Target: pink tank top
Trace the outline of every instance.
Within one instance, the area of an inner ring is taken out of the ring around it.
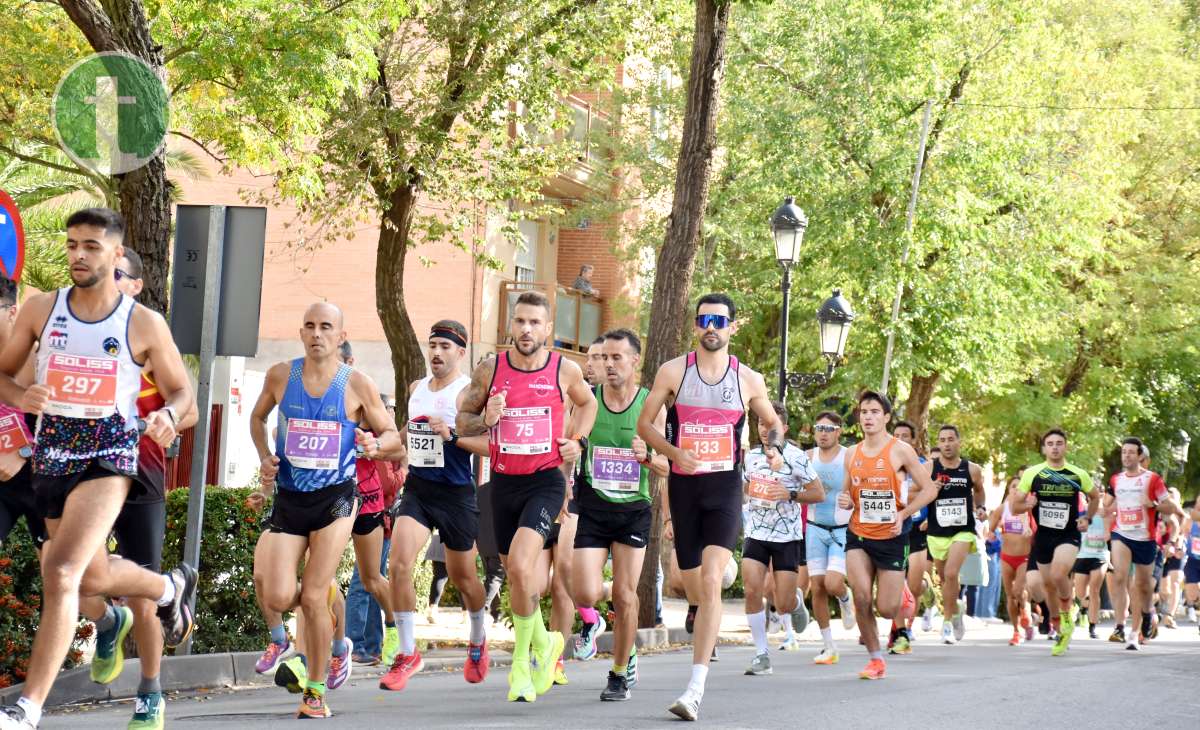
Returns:
[[[521,370],[512,365],[506,352],[497,357],[496,368],[489,391],[489,397],[500,392],[506,392],[506,406],[498,423],[490,432],[489,450],[491,469],[498,473],[510,475],[525,475],[558,467],[562,463],[557,441],[564,433],[564,400],[559,384],[561,354],[550,351],[545,365],[534,371]]]
[[[699,474],[736,471],[741,462],[741,435],[745,420],[745,410],[740,389],[739,363],[736,357],[730,355],[727,370],[717,383],[708,383],[700,375],[696,362],[696,354],[693,350],[687,356],[685,372],[674,402],[668,410],[666,436],[673,445],[693,452],[703,465]],[[684,474],[672,464],[674,474]]]

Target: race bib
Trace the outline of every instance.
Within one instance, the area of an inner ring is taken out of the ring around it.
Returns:
[[[1039,513],[1039,526],[1051,529],[1064,529],[1068,523],[1069,517],[1069,506],[1058,503],[1038,503]]]
[[[439,468],[444,467],[444,442],[441,436],[435,432],[428,422],[410,420],[408,424],[408,449],[410,464],[418,467]]]
[[[698,473],[707,473],[732,471],[735,466],[733,455],[733,424],[702,425],[704,424],[684,424],[680,428],[679,447],[692,453],[701,463]]]
[[[768,495],[776,487],[781,485],[780,478],[770,474],[751,474],[748,488],[749,504],[756,508],[774,510],[779,502]]]
[[[1084,546],[1091,551],[1103,551],[1106,547],[1106,542],[1103,535],[1088,533],[1084,538]]]
[[[1118,506],[1118,514],[1117,518],[1118,526],[1123,529],[1146,529],[1146,510],[1142,505],[1127,507]]]
[[[284,454],[292,466],[305,469],[326,470],[338,469],[340,463],[341,423],[334,421],[324,421],[293,418],[287,420]]]
[[[85,357],[58,353],[54,353],[49,356],[44,384],[52,390],[45,412],[51,415],[78,418],[106,418],[116,412],[115,402],[117,387],[118,364],[115,358],[103,357]]]
[[[1002,528],[1004,533],[1009,534],[1024,534],[1024,521],[1018,517],[1011,517],[1003,519]]]
[[[8,454],[16,451],[30,444],[22,422],[23,416],[11,413],[0,417],[0,453]]]
[[[936,505],[937,522],[942,526],[965,526],[967,522],[967,506],[965,497],[938,499]]]
[[[591,465],[592,485],[596,490],[615,492],[637,492],[640,486],[641,468],[632,448],[625,448],[593,446]]]
[[[874,490],[864,489],[859,492],[859,509],[861,522],[869,524],[890,524],[895,522],[897,513],[895,493],[890,490]]]
[[[1200,536],[1192,536],[1191,539],[1191,555],[1200,555]]]
[[[551,410],[549,406],[541,407],[515,408],[504,408],[498,426],[498,436],[497,441],[500,453],[505,454],[531,455],[549,453],[553,448]]]

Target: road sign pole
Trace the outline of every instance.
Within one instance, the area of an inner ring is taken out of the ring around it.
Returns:
[[[216,354],[222,274],[223,249],[225,236],[226,206],[209,206],[209,214],[202,317],[196,400],[198,411],[198,421],[194,429],[194,435],[184,555],[184,561],[199,570],[201,541],[207,476],[207,465],[210,440],[213,366]],[[190,654],[191,642],[190,636],[180,648],[182,654]],[[195,608],[193,598],[192,613]]]

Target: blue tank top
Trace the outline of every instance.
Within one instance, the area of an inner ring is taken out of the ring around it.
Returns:
[[[821,461],[819,454],[819,449],[814,449],[810,461],[820,480],[825,490],[825,497],[823,501],[809,506],[808,517],[808,522],[828,526],[836,526],[835,518],[837,497],[842,491],[845,478],[844,460],[846,448],[841,447],[836,458],[828,463]]]
[[[1193,522],[1190,531],[1188,542],[1188,552],[1190,559],[1200,560],[1200,523]]]
[[[302,379],[303,357],[293,360],[287,385],[278,410],[276,453],[280,460],[277,482],[278,487],[292,491],[311,492],[356,478],[355,422],[348,419],[345,410],[345,392],[352,370],[349,365],[342,364],[324,394],[319,398],[311,396],[305,390]]]

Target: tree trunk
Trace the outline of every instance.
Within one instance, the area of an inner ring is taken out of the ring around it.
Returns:
[[[124,242],[142,257],[144,265],[144,287],[139,299],[147,306],[163,313],[167,311],[167,286],[171,232],[171,184],[167,178],[164,156],[161,150],[146,166],[116,177],[121,211],[125,218],[127,228]],[[151,34],[142,0],[110,0],[102,5],[93,0],[60,0],[60,4],[70,19],[80,30],[96,52],[124,52],[141,59],[165,82],[166,75],[162,46],[156,43]]]
[[[905,418],[914,425],[916,442],[918,446],[918,451],[924,452],[928,442],[928,426],[930,402],[935,392],[940,376],[939,372],[935,371],[925,376],[914,374],[911,380],[909,397],[906,402]]]
[[[395,377],[393,392],[396,398],[396,424],[407,423],[407,388],[411,382],[425,375],[426,368],[420,345],[407,310],[404,297],[404,272],[410,232],[415,212],[417,192],[413,184],[399,188],[391,194],[388,207],[382,214],[376,262],[376,307],[389,345]]]
[[[727,33],[731,4],[728,0],[697,0],[696,21],[687,89],[687,98],[671,215],[663,245],[658,253],[646,353],[643,360],[642,383],[651,384],[659,367],[686,347],[690,330],[688,312],[695,259],[700,243],[701,224],[708,197],[720,86],[723,78]],[[653,627],[655,618],[656,578],[661,548],[660,489],[657,478],[652,483],[653,500],[651,531],[639,587],[639,627]]]

